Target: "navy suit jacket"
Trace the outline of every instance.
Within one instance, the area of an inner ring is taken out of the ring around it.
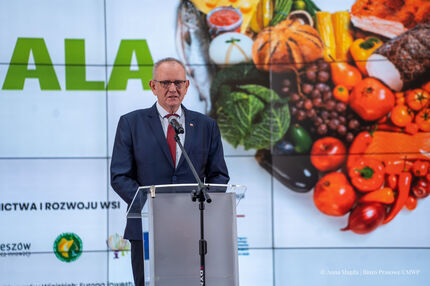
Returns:
[[[175,170],[169,150],[163,130],[155,103],[151,108],[134,111],[120,117],[118,125],[113,150],[111,165],[111,185],[115,191],[129,206],[139,186],[167,184],[196,183],[195,179],[183,155],[182,154]],[[188,154],[201,180],[210,183],[226,184],[229,180],[228,170],[225,163],[220,132],[215,120],[197,112],[191,111],[182,106],[185,116],[185,142],[184,149]],[[132,240],[142,240],[141,220],[137,219],[128,219],[125,231],[124,238]]]

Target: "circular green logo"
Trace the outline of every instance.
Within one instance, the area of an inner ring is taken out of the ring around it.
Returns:
[[[76,260],[81,255],[82,251],[82,241],[79,236],[73,233],[63,233],[57,237],[54,243],[54,252],[57,258],[62,261],[67,262],[71,262]]]

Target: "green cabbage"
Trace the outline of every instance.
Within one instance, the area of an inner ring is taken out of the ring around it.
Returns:
[[[283,137],[288,129],[290,122],[290,116],[288,104],[286,99],[281,99],[276,92],[262,85],[256,84],[245,84],[239,85],[234,81],[234,77],[241,75],[240,81],[244,81],[243,73],[252,72],[255,74],[256,70],[251,70],[249,66],[233,66],[231,71],[227,69],[219,71],[231,76],[223,75],[222,79],[228,79],[227,82],[219,83],[216,87],[212,86],[212,90],[216,92],[216,106],[215,115],[223,137],[226,140],[235,147],[242,145],[246,149],[259,149],[268,148]],[[252,79],[247,82],[255,82]],[[214,82],[216,85],[217,78]],[[242,69],[242,73],[238,72]]]

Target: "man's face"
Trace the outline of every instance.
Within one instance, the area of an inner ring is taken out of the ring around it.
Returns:
[[[176,62],[172,61],[173,62],[164,62],[158,66],[154,76],[155,78],[149,82],[149,84],[154,94],[158,98],[158,102],[167,112],[173,113],[177,111],[183,100],[190,82],[186,78],[186,73],[182,66]],[[182,86],[178,87],[173,81]],[[167,83],[168,81],[173,83]]]

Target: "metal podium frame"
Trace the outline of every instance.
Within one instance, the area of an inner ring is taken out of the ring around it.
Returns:
[[[198,184],[174,184],[170,185],[159,185],[139,187],[127,212],[127,219],[142,219],[142,238],[144,242],[144,251],[145,279],[146,285],[155,286],[162,286],[173,285],[178,286],[187,285],[201,285],[199,277],[199,208],[198,203],[192,201],[191,193],[198,188]],[[246,187],[240,185],[206,184],[213,202],[206,205],[205,227],[204,231],[207,238],[207,274],[205,278],[206,285],[227,286],[239,286],[238,269],[238,251],[237,240],[236,207],[246,192]]]

